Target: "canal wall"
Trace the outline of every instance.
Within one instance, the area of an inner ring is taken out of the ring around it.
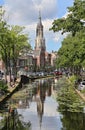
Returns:
[[[5,95],[3,95],[0,99],[0,106],[7,101],[7,99],[11,97],[16,91],[18,91],[22,84],[21,83],[19,78],[14,85],[15,86],[10,87],[9,85],[8,88],[9,93]]]

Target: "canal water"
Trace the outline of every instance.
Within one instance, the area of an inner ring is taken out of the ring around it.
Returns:
[[[7,101],[4,107],[4,110],[1,111],[0,118],[0,130],[85,130],[85,114],[83,113],[66,113],[60,114],[58,111],[58,103],[56,98],[59,90],[60,86],[58,86],[57,82],[60,80],[62,81],[63,79],[59,79],[49,78],[47,79],[43,79],[37,80],[33,82],[28,84],[29,85],[24,86],[17,92],[8,100]]]

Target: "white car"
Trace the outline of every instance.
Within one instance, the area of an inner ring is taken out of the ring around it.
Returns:
[[[81,82],[80,82],[79,86],[79,90],[84,90],[85,88],[85,80]]]

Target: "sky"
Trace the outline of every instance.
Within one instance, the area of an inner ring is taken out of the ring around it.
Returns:
[[[50,28],[52,27],[52,23],[54,20],[55,19],[61,18],[65,16],[66,16],[68,9],[67,11],[67,7],[69,7],[73,5],[73,1],[75,0],[0,0],[0,4],[1,6],[2,4],[6,11],[6,19],[8,23],[8,24],[13,25],[17,25],[26,27],[25,28],[25,32],[29,34],[30,42],[31,45],[34,50],[36,34],[36,27],[38,22],[39,14],[39,10],[41,11],[42,23],[44,27],[44,33],[46,48],[47,51],[50,52],[53,50],[54,51],[58,51],[61,46],[61,43],[63,39],[66,35],[61,35],[60,32],[58,32],[54,33],[53,31],[49,31],[49,27]]]

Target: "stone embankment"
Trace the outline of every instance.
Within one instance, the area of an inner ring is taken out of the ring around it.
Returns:
[[[9,93],[5,95],[4,95],[0,98],[0,102],[1,104],[4,100],[5,102],[5,98],[6,99],[12,95],[16,90],[17,89],[20,82],[20,79],[17,79],[14,85],[10,86],[8,86],[8,89]]]

